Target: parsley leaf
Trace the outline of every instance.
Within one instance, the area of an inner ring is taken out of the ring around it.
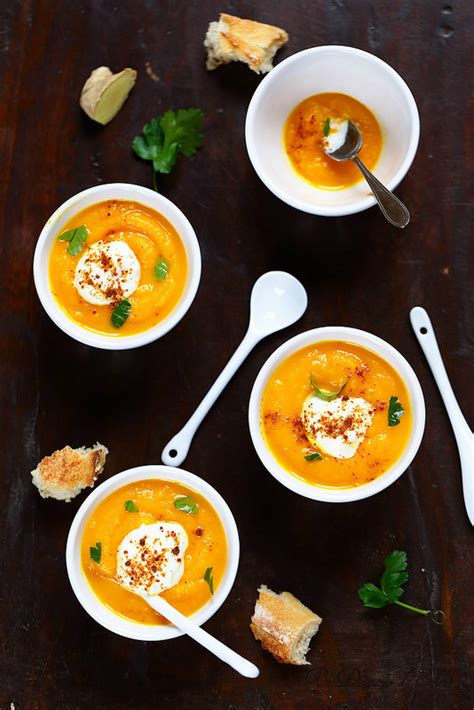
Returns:
[[[327,117],[324,122],[323,125],[323,135],[326,137],[328,137],[330,130],[330,119],[331,118]]]
[[[185,496],[175,499],[174,504],[175,508],[183,512],[194,515],[198,513],[199,509],[198,505],[191,496]]]
[[[388,600],[382,591],[372,583],[365,583],[358,591],[358,595],[364,606],[374,608],[381,608],[385,606],[389,603]]]
[[[112,325],[117,328],[122,327],[130,315],[131,305],[129,301],[126,299],[116,305],[112,313],[111,318]]]
[[[385,570],[380,581],[381,589],[391,604],[404,593],[401,586],[407,582],[409,574],[406,572],[407,566],[407,554],[403,551],[395,551],[385,558]]]
[[[139,512],[139,510],[133,500],[128,500],[124,502],[124,507],[127,512]]]
[[[331,391],[319,388],[316,383],[313,373],[310,373],[310,383],[313,390],[316,395],[321,399],[325,401],[330,401],[334,399],[339,395],[340,395],[346,386],[349,380],[349,377],[343,384],[338,391]]]
[[[163,280],[167,277],[169,268],[168,262],[161,256],[155,265],[154,269],[154,273],[155,277],[159,280]]]
[[[87,238],[87,228],[83,225],[78,227],[70,229],[63,233],[58,238],[58,240],[70,242],[67,248],[67,252],[73,256],[77,256],[80,253]]]
[[[153,160],[157,159],[163,143],[163,133],[160,124],[160,119],[156,116],[147,124],[145,124],[142,130],[143,136],[135,137],[132,143],[132,148],[139,157],[145,160]]]
[[[96,544],[94,547],[90,547],[90,559],[97,564],[99,564],[101,560],[101,542],[96,542]]]
[[[395,604],[403,607],[411,611],[424,615],[430,614],[430,610],[424,610],[404,603],[399,601],[399,597],[403,594],[404,590],[401,586],[408,580],[407,563],[407,556],[405,552],[395,550],[384,559],[385,570],[380,580],[380,588],[371,583],[367,583],[358,589],[358,595],[365,607],[374,608],[382,608],[389,604]]]
[[[208,567],[205,572],[204,577],[204,579],[207,583],[209,587],[211,595],[214,595],[214,579],[212,575],[211,577],[212,573],[213,567]]]
[[[142,127],[143,136],[137,136],[132,143],[132,148],[141,159],[152,161],[153,165],[153,183],[156,190],[156,173],[169,174],[175,165],[178,155],[193,156],[203,144],[203,136],[201,132],[203,117],[203,111],[196,108],[189,108],[176,111],[167,111],[160,117],[156,117]]]
[[[322,460],[322,456],[318,453],[316,452],[304,456],[305,460],[309,461],[318,460]]]
[[[402,405],[399,401],[397,396],[391,396],[390,398],[388,412],[388,426],[391,427],[398,425],[400,423],[400,419],[403,415],[405,411]]]

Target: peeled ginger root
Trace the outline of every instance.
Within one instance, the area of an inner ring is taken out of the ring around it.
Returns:
[[[108,67],[104,66],[94,69],[82,88],[80,99],[80,106],[91,119],[103,125],[109,123],[121,109],[136,81],[137,72],[131,68],[127,68],[114,75]]]

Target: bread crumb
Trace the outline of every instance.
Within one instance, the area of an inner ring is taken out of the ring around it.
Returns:
[[[151,66],[150,62],[147,61],[145,64],[145,70],[147,74],[154,82],[158,82],[160,77],[156,74]]]

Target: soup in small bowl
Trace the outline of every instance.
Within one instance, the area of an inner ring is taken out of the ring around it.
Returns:
[[[291,164],[296,173],[316,188],[330,190],[339,190],[348,188],[363,179],[360,171],[353,161],[336,161],[327,155],[324,149],[326,141],[334,139],[339,123],[349,119],[353,121],[361,133],[362,146],[358,155],[368,169],[373,171],[380,156],[382,145],[382,134],[378,121],[370,109],[352,96],[341,93],[326,92],[308,97],[299,103],[292,111],[285,122],[284,131],[284,141],[286,153]]]
[[[267,188],[288,205],[308,213],[331,217],[353,214],[374,206],[376,201],[366,182],[359,177],[355,164],[332,165],[322,151],[322,140],[335,119],[352,118],[361,131],[363,140],[361,156],[372,167],[377,178],[393,191],[407,173],[416,153],[420,129],[418,112],[412,92],[395,70],[376,56],[353,47],[328,45],[310,48],[296,53],[280,62],[259,84],[250,102],[246,119],[245,134],[247,150],[254,169]]]
[[[78,600],[94,619],[110,630],[127,637],[148,640],[158,640],[175,637],[182,634],[148,605],[131,587],[143,587],[147,593],[161,593],[170,604],[200,625],[221,606],[230,591],[237,569],[239,553],[238,533],[232,514],[220,495],[207,483],[189,472],[164,466],[143,466],[117,475],[102,484],[89,496],[76,515],[69,534],[66,555],[69,578]],[[162,584],[163,589],[157,590],[156,585]]]
[[[110,184],[88,189],[70,199],[53,214],[40,235],[34,256],[34,278],[37,291],[43,306],[52,319],[64,332],[83,343],[105,349],[123,349],[137,347],[159,338],[171,329],[184,315],[194,299],[199,283],[201,268],[200,250],[194,231],[182,212],[168,200],[154,191],[134,185]]]
[[[420,386],[414,372],[403,356],[383,340],[363,331],[341,327],[326,327],[312,330],[295,337],[280,347],[263,366],[254,385],[249,406],[249,421],[252,440],[263,464],[280,482],[298,493],[317,500],[340,502],[362,499],[384,489],[403,473],[414,458],[423,434],[425,415],[424,402]]]

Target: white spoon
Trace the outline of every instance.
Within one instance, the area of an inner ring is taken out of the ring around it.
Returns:
[[[443,363],[431,322],[427,312],[421,307],[417,306],[410,311],[410,318],[413,329],[425,355],[439,389],[447,411],[456,440],[460,456],[464,499],[468,516],[472,525],[474,525],[474,457],[473,434],[457,402]]]
[[[189,618],[183,615],[170,604],[165,599],[159,595],[148,595],[135,589],[134,592],[140,596],[155,610],[178,628],[235,670],[243,676],[250,678],[255,678],[259,676],[259,671],[258,667],[238,654],[197,625]]]
[[[308,301],[306,292],[302,284],[293,276],[285,272],[274,271],[263,274],[253,286],[250,303],[250,320],[248,330],[241,343],[227,364],[193,414],[184,426],[168,443],[162,451],[161,460],[165,465],[178,466],[185,460],[195,433],[210,409],[250,352],[260,340],[271,334],[296,323],[306,310]]]

